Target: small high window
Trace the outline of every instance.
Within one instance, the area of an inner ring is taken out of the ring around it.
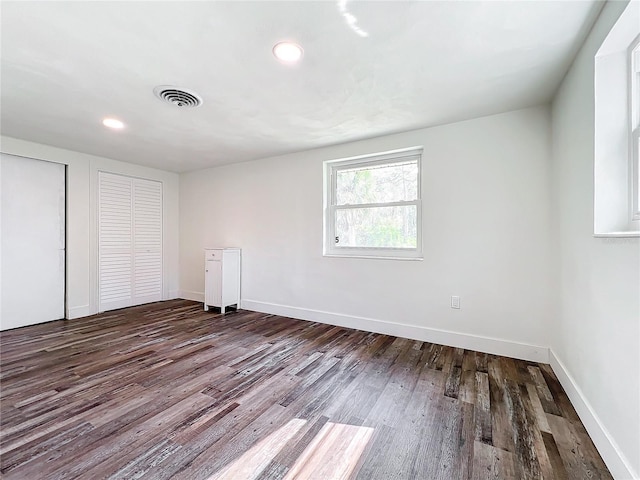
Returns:
[[[324,255],[339,256],[420,259],[422,255],[420,175],[422,148],[414,148],[400,150],[325,162],[325,188]]]

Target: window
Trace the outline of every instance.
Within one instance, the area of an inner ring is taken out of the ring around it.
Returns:
[[[640,45],[640,23],[640,2],[629,2],[603,41],[594,58],[594,117],[594,235],[608,237],[640,236],[640,165],[639,161],[640,123]]]
[[[422,148],[415,147],[401,150],[325,162],[325,206],[324,229],[324,254],[330,256],[341,256],[420,259],[422,255],[420,174]]]
[[[629,112],[630,121],[631,157],[631,173],[632,183],[631,187],[632,197],[632,220],[640,220],[640,36],[638,36],[630,49],[630,55],[628,60],[628,64],[630,68],[630,88],[629,97],[630,101]]]

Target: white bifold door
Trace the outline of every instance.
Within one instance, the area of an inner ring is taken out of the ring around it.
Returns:
[[[98,255],[99,311],[104,311],[161,300],[163,288],[162,249],[162,183],[154,181],[103,172],[99,172]]]
[[[10,155],[0,154],[1,197],[1,248],[0,329],[7,329],[64,318],[65,298],[65,165]]]

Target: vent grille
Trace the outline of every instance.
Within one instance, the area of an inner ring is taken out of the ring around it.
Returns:
[[[182,88],[170,86],[159,86],[154,89],[154,94],[160,99],[168,103],[178,107],[199,107],[203,102],[200,96],[193,92]]]

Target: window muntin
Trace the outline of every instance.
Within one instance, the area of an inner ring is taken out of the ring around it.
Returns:
[[[420,168],[422,148],[412,148],[377,154],[325,162],[325,226],[324,255],[393,258],[421,258],[421,221]]]

